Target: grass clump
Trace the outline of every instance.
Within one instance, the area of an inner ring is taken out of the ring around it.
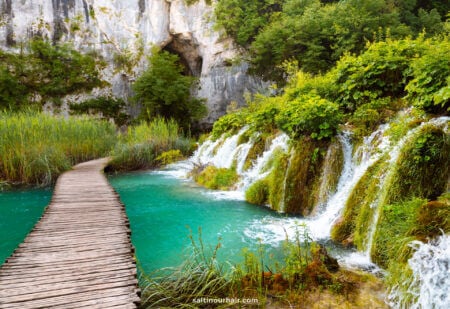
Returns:
[[[269,191],[269,187],[267,179],[262,179],[255,182],[246,190],[245,194],[245,198],[247,202],[258,205],[266,205],[268,202]]]
[[[239,177],[234,168],[218,168],[212,165],[208,165],[200,172],[194,176],[194,180],[199,184],[207,188],[217,190],[230,190],[234,184],[238,181]]]
[[[18,113],[6,112],[0,112],[0,170],[0,179],[13,183],[41,185],[48,185],[54,183],[59,174],[71,168],[71,166],[80,162],[100,157],[107,156],[110,150],[116,143],[115,126],[105,121],[96,120],[88,117],[57,117],[30,110]]]
[[[251,304],[259,307],[267,305],[277,307],[291,306],[312,307],[317,303],[326,304],[340,304],[332,308],[356,308],[360,305],[369,304],[380,304],[380,308],[385,308],[382,301],[369,292],[380,289],[380,282],[369,275],[364,275],[340,269],[336,260],[330,256],[324,246],[311,241],[307,231],[304,227],[300,226],[292,239],[286,239],[281,248],[281,257],[275,261],[265,250],[261,243],[257,251],[243,250],[243,262],[231,267],[224,267],[217,259],[220,242],[210,251],[205,250],[205,246],[201,238],[201,228],[199,232],[199,241],[194,241],[191,233],[192,253],[186,261],[178,267],[161,269],[149,275],[144,275],[141,279],[141,284],[143,288],[142,308],[209,308],[213,307],[226,308],[241,308],[241,304],[231,303],[234,298],[248,298],[257,299],[258,303]],[[211,298],[231,299],[230,303],[213,304],[197,303],[195,300],[201,298]]]
[[[201,230],[199,230],[199,242],[197,243],[193,238],[192,233],[190,237],[192,244],[192,253],[190,257],[186,259],[184,263],[178,267],[172,268],[164,268],[148,276],[144,276],[141,280],[143,288],[142,304],[141,308],[199,308],[193,300],[204,297],[218,297],[222,298],[229,297],[229,290],[230,282],[226,277],[224,269],[217,261],[217,252],[220,247],[220,241],[211,253],[205,252],[204,245],[201,238]],[[207,307],[209,304],[197,304],[201,307]]]
[[[120,135],[118,143],[112,152],[112,160],[110,164],[112,169],[118,171],[135,170],[155,167],[165,163],[170,157],[174,160],[174,155],[179,153],[173,152],[162,155],[164,153],[171,150],[180,152],[183,156],[189,154],[192,149],[192,141],[188,138],[183,136],[177,123],[173,120],[167,120],[160,118],[154,118],[150,123],[145,122],[133,127],[129,127],[126,133]]]

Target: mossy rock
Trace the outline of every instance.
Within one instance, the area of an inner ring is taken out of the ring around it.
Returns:
[[[323,159],[322,150],[326,148],[328,142],[320,142],[304,137],[297,142],[293,147],[293,151],[289,160],[289,164],[286,176],[286,183],[284,205],[284,209],[286,213],[295,214],[300,214],[307,217],[314,209],[315,203],[318,198],[318,191],[320,183],[320,175]]]
[[[267,179],[263,179],[257,181],[250,186],[245,193],[245,197],[247,202],[258,205],[265,205],[268,203],[269,193],[269,185]]]
[[[266,137],[260,135],[256,137],[251,148],[250,149],[245,160],[244,166],[243,167],[244,171],[248,170],[251,167],[258,157],[262,155],[266,148]]]
[[[345,245],[356,245],[360,250],[364,250],[364,244],[372,217],[373,213],[371,206],[377,196],[379,189],[380,174],[384,172],[387,164],[386,158],[382,157],[378,161],[368,168],[365,174],[361,178],[353,189],[350,196],[347,201],[344,209],[343,214],[333,227],[331,233],[331,237],[332,239]]]
[[[432,200],[436,199],[440,194],[446,190],[448,180],[450,177],[450,136],[440,129],[432,125],[425,125],[416,136],[409,141],[402,149],[394,175],[388,185],[388,191],[385,203],[390,204],[409,199],[413,197],[420,197]]]
[[[433,238],[442,234],[443,233],[450,233],[450,204],[445,201],[431,201],[424,204],[419,208],[416,221],[416,224],[409,234],[415,236],[420,240],[425,241],[429,238]]]
[[[199,184],[207,188],[215,190],[228,190],[232,188],[239,179],[239,177],[234,169],[220,168],[210,165],[203,169],[200,173],[194,176],[194,180]]]

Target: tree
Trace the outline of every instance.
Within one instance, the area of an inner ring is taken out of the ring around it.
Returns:
[[[179,61],[179,57],[166,51],[160,51],[156,47],[152,49],[152,56],[149,57],[150,66],[136,81],[133,86],[135,94],[134,100],[142,105],[141,119],[149,120],[153,117],[157,116],[161,116],[166,119],[172,118],[178,122],[182,128],[188,128],[193,121],[201,119],[206,113],[206,108],[202,100],[191,96],[191,89],[197,78],[183,75],[183,68]]]

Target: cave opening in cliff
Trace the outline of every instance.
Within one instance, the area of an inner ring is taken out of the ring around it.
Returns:
[[[185,39],[174,36],[170,42],[162,49],[166,51],[178,55],[180,63],[184,69],[183,74],[189,76],[200,77],[202,69],[203,61],[202,57],[199,55],[198,46],[190,40]]]

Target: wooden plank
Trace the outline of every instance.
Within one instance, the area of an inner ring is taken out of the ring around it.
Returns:
[[[0,308],[136,308],[135,304],[140,302],[140,291],[137,287],[136,269],[133,255],[134,249],[130,241],[129,221],[123,205],[101,171],[109,159],[101,159],[80,164],[64,174],[58,179],[50,205],[46,209],[41,219],[25,240],[0,269]]]

